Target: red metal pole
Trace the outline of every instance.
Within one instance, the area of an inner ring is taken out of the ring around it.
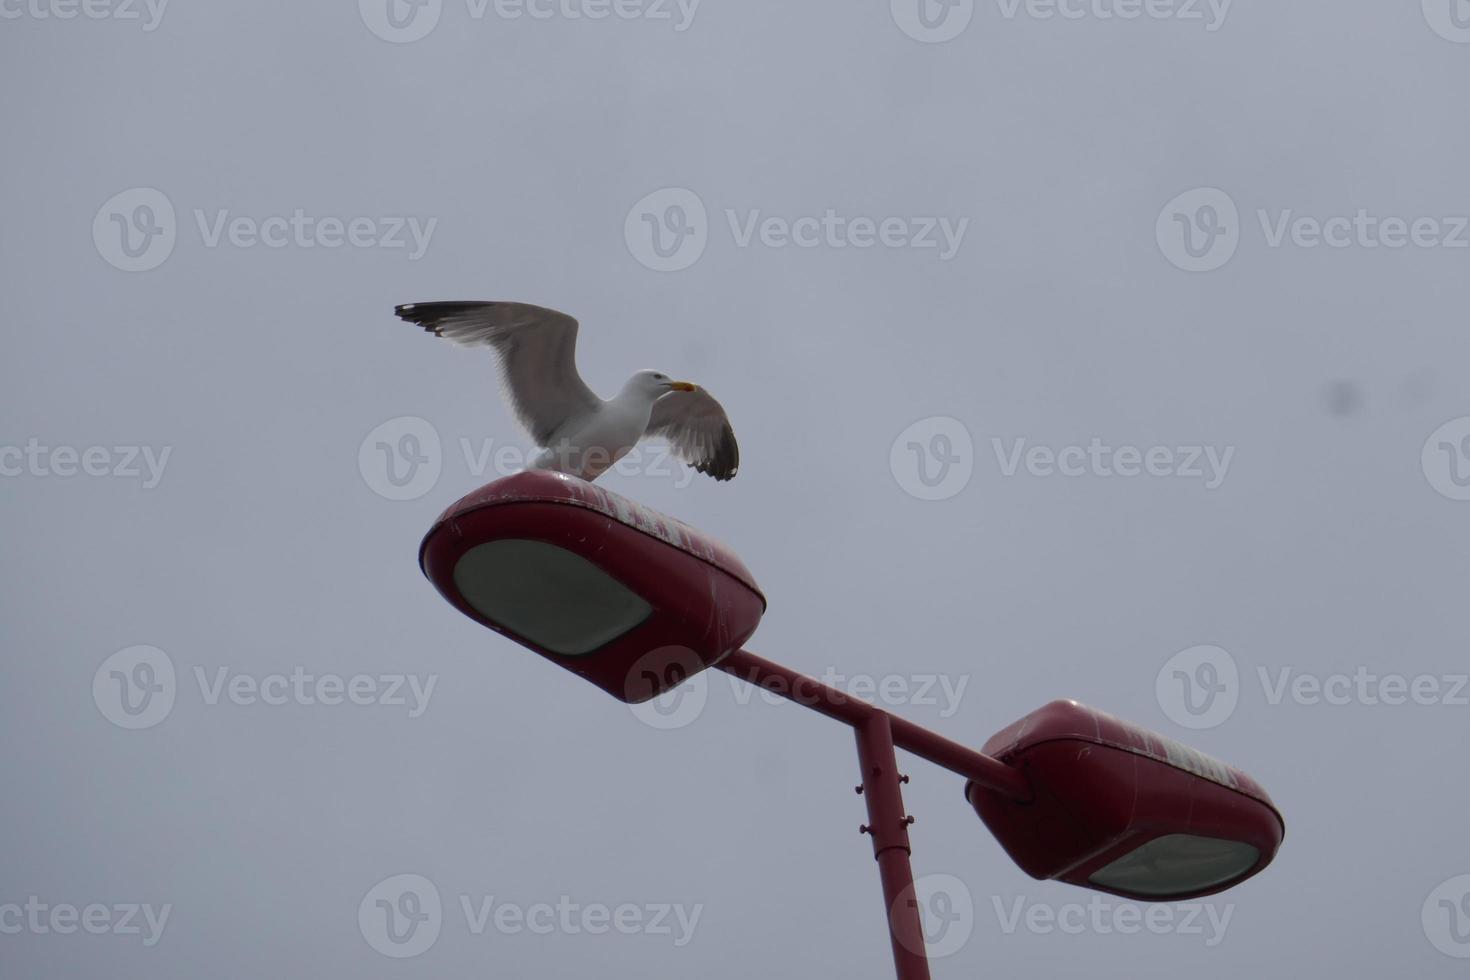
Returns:
[[[904,813],[900,783],[908,779],[898,774],[895,747],[899,747],[1021,802],[1032,798],[1026,775],[996,759],[974,751],[807,676],[741,649],[716,664],[724,672],[854,727],[863,782],[857,789],[866,796],[869,821],[861,830],[871,835],[881,878],[898,980],[930,980],[921,914],[914,888],[907,828],[913,819]]]
[[[818,712],[857,727],[876,715],[886,717],[890,723],[892,740],[896,746],[1018,801],[1029,801],[1032,795],[1029,783],[1023,773],[991,757],[963,746],[807,676],[744,650],[737,650],[715,665],[727,673]]]
[[[859,788],[866,798],[869,823],[860,829],[871,836],[882,884],[892,948],[898,980],[930,980],[921,915],[915,896],[907,828],[912,821],[904,812],[894,745],[888,715],[876,712],[855,728],[862,783]]]

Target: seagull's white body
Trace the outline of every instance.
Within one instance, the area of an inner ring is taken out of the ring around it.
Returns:
[[[513,412],[542,449],[533,459],[530,467],[566,472],[591,482],[629,453],[645,436],[665,439],[676,456],[717,480],[728,480],[738,472],[738,446],[724,409],[707,391],[687,382],[674,381],[654,370],[637,371],[612,400],[600,399],[583,381],[574,365],[578,322],[566,314],[524,303],[471,301],[408,304],[395,308],[398,316],[463,346],[489,347],[498,355],[503,390]]]
[[[630,452],[647,432],[655,402],[666,394],[666,390],[648,390],[647,386],[636,384],[640,377],[636,376],[612,399],[603,401],[589,414],[575,417],[553,434],[547,446],[531,460],[531,468],[566,472],[589,481],[594,480]]]

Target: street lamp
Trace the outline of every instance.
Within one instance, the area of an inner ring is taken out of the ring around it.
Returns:
[[[860,829],[871,838],[882,884],[898,980],[928,980],[924,934],[910,866],[911,850],[896,753],[900,748],[967,778],[965,797],[1015,862],[1030,875],[1147,901],[1176,900],[1221,892],[1266,868],[1280,846],[1285,824],[1263,789],[1246,774],[1174,741],[1074,702],[1055,701],[1001,731],[978,752],[741,648],[765,612],[765,599],[750,573],[729,549],[685,524],[571,476],[534,470],[490,483],[455,503],[437,519],[420,546],[420,567],[442,595],[460,611],[629,703],[647,701],[712,666],[854,728],[868,820]]]
[[[547,471],[529,471],[493,482],[456,502],[438,518],[421,545],[420,566],[446,599],[463,613],[632,704],[652,699],[711,665],[744,643],[756,628],[766,604],[748,569],[726,547],[680,522],[571,476]]]
[[[1285,824],[1264,790],[1248,775],[1182,744],[1072,701],[1056,701],[1030,714],[992,737],[982,751],[1027,773],[1034,797],[1024,805],[973,782],[966,786],[966,797],[1015,862],[1033,878],[1062,880],[1080,886],[1147,901],[1174,901],[1214,894],[1253,876],[1271,862],[1282,840]]]

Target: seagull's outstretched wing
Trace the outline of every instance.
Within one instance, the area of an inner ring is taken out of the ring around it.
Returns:
[[[666,439],[676,455],[700,472],[711,476],[718,481],[729,480],[737,474],[739,463],[738,446],[729,420],[722,406],[702,387],[690,392],[672,392],[661,397],[654,405],[646,436]]]
[[[579,322],[572,317],[553,310],[518,302],[455,301],[406,304],[394,308],[398,317],[463,346],[490,346],[498,357],[502,387],[515,415],[540,446],[549,445],[555,432],[568,418],[590,413],[602,403],[577,373],[574,354]]]

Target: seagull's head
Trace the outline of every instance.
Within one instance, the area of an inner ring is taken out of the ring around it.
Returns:
[[[697,386],[689,382],[673,380],[664,373],[650,369],[637,372],[629,380],[625,388],[635,390],[655,399],[671,391],[684,392],[692,392],[698,390]]]

